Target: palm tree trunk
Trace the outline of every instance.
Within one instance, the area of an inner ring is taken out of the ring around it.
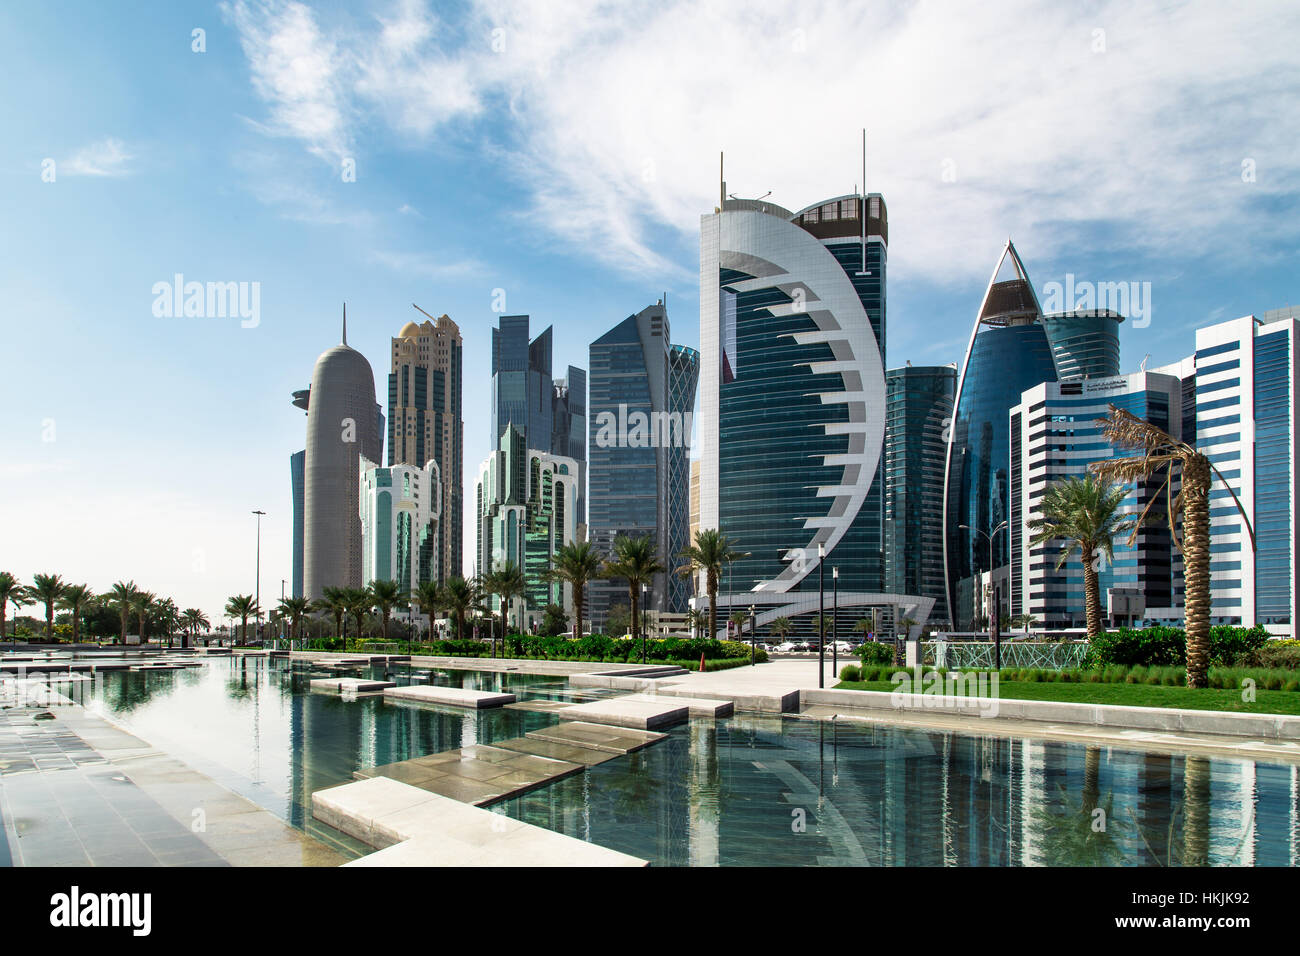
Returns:
[[[1082,549],[1081,555],[1083,564],[1085,597],[1085,611],[1087,632],[1089,641],[1095,641],[1101,634],[1101,619],[1099,595],[1099,576],[1093,562],[1095,557],[1093,549],[1089,547]]]
[[[1085,751],[1085,762],[1083,786],[1083,809],[1086,814],[1091,814],[1098,804],[1100,797],[1100,764],[1101,748],[1094,746],[1088,746]]]
[[[706,587],[710,604],[709,611],[709,639],[712,640],[716,639],[716,629],[717,609],[716,605],[717,591],[717,582],[712,570],[707,574],[706,583]]]
[[[574,581],[572,589],[573,589],[575,608],[575,638],[581,638],[582,635],[584,587],[582,583]]]
[[[1210,471],[1208,459],[1199,454],[1187,460],[1182,473],[1184,582],[1185,588],[1185,620],[1187,663],[1187,686],[1191,688],[1206,688],[1209,661],[1210,578],[1208,545],[1209,539],[1209,501]]]

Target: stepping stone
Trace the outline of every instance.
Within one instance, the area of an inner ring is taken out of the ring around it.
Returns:
[[[609,751],[604,751],[551,741],[524,737],[496,742],[495,746],[503,748],[589,766],[597,765],[616,758],[622,754]]]
[[[489,745],[473,745],[441,753],[357,771],[353,775],[359,779],[386,777],[467,803],[484,805],[512,797],[581,771],[586,765]]]
[[[572,702],[568,701],[540,700],[525,700],[503,705],[507,709],[538,712],[552,712],[572,706]]]
[[[480,709],[500,706],[515,702],[515,694],[428,685],[398,687],[390,685],[384,692],[385,700],[403,700]]]
[[[668,735],[649,731],[622,728],[616,729],[609,726],[579,722],[566,722],[556,726],[528,732],[525,736],[533,740],[544,741],[620,755],[636,751],[665,739]]]
[[[667,698],[644,694],[633,694],[618,699],[626,701],[633,700],[663,703],[674,703],[686,706],[691,717],[722,717],[731,716],[734,712],[734,702],[729,700],[721,700],[673,695]]]
[[[673,725],[687,720],[689,716],[689,707],[676,699],[648,697],[637,699],[638,694],[625,697],[612,698],[573,705],[556,712],[558,716],[575,721],[610,724],[622,727],[646,730]]]
[[[313,792],[312,805],[314,818],[381,850],[346,865],[358,866],[646,866],[646,861],[450,799],[385,777],[378,777]]]
[[[310,680],[311,691],[345,694],[373,693],[385,690],[394,686],[393,682],[354,678],[340,678],[331,677]]]

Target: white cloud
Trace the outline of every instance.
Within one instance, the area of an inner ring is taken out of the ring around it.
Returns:
[[[1099,241],[1119,259],[1177,244],[1180,256],[1208,249],[1249,221],[1252,236],[1268,240],[1296,237],[1297,223],[1287,206],[1300,181],[1292,118],[1300,112],[1300,70],[1290,41],[1300,24],[1295,4],[1261,2],[1244,11],[1211,4],[1101,3],[1078,7],[1013,0],[991,5],[702,1],[630,6],[588,0],[526,4],[479,0],[455,34],[420,2],[408,0],[379,14],[371,31],[326,32],[300,4],[274,4],[264,18],[236,17],[259,93],[267,99],[274,122],[316,150],[355,127],[359,115],[378,115],[405,146],[456,120],[481,117],[485,154],[527,190],[524,215],[578,248],[631,271],[690,275],[699,215],[716,204],[718,151],[726,150],[728,191],[750,197],[772,190],[772,200],[793,209],[853,189],[860,175],[859,128],[868,127],[867,188],[884,193],[891,215],[891,270],[896,276],[960,282],[983,279],[1008,233],[1030,260],[1074,254],[1082,242]],[[321,85],[309,96],[300,81],[314,66]],[[301,49],[306,65],[298,70],[280,48]],[[1255,167],[1255,182],[1241,178],[1247,160]]]
[[[135,157],[129,153],[121,140],[109,137],[81,148],[58,166],[59,172],[64,175],[105,176],[117,176],[126,175],[129,171],[127,165]]]

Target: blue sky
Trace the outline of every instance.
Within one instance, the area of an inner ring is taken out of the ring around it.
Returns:
[[[0,9],[0,53],[6,89],[0,100],[0,271],[4,292],[4,453],[0,457],[0,566],[23,577],[52,570],[101,590],[121,577],[216,615],[228,594],[253,590],[254,508],[264,508],[262,590],[274,597],[290,570],[288,455],[302,446],[305,421],[288,396],[308,383],[315,357],[338,340],[341,302],[348,301],[350,342],[370,359],[382,401],[390,338],[420,307],[456,319],[465,335],[466,489],[487,449],[487,382],[493,289],[505,289],[507,310],[555,327],[555,366],[587,365],[587,342],[666,292],[675,340],[698,346],[698,217],[716,202],[718,151],[726,150],[728,192],[770,198],[792,209],[857,188],[860,127],[868,127],[868,187],[885,195],[891,217],[888,365],[960,361],[978,300],[1006,236],[1012,236],[1037,287],[1065,279],[1151,283],[1151,324],[1122,332],[1125,369],[1187,355],[1196,326],[1300,300],[1297,209],[1300,71],[1292,49],[1300,19],[1294,4],[1253,3],[1247,13],[1219,4],[1059,4],[685,3],[645,6],[593,2],[301,4],[39,4]],[[178,273],[194,280],[260,283],[260,323],[249,329],[233,318],[157,318],[151,288]],[[193,52],[192,30],[204,29],[205,52]]]

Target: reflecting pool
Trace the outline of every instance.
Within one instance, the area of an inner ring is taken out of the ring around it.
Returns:
[[[1034,739],[960,734],[894,726],[742,715],[719,721],[695,720],[671,730],[668,740],[496,805],[494,809],[538,825],[666,865],[1293,865],[1300,863],[1300,767],[1079,745]],[[310,793],[349,780],[357,769],[516,736],[559,721],[551,714],[499,709],[472,711],[383,702],[378,696],[351,700],[308,690],[313,672],[300,662],[217,658],[194,670],[107,673],[88,706],[286,820],[356,854],[366,849],[310,819]],[[575,693],[562,678],[505,673],[415,670],[401,664],[357,671],[362,676],[509,691],[522,698],[570,699]]]

